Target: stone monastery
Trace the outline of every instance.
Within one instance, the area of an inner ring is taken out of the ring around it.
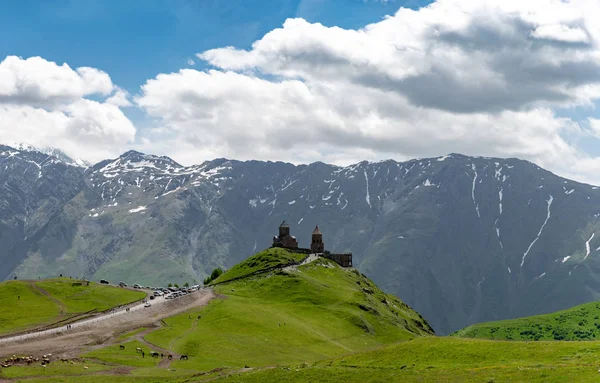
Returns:
[[[343,253],[335,254],[330,252],[324,248],[323,236],[318,226],[317,225],[312,234],[312,239],[310,249],[306,248],[299,248],[298,243],[295,236],[290,236],[290,227],[284,220],[279,227],[279,235],[273,237],[273,243],[272,247],[279,247],[284,248],[290,251],[311,254],[317,254],[321,256],[332,260],[343,267],[352,267],[352,253]]]

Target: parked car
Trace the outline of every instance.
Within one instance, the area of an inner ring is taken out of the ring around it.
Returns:
[[[109,282],[107,280],[103,279],[101,279],[100,282],[102,284],[109,284]]]
[[[138,284],[134,284],[133,287],[137,289],[141,289],[141,286]]]
[[[126,287],[127,285],[125,282],[121,281],[119,283],[120,288],[121,287]]]
[[[150,303],[146,303],[144,306],[145,308],[150,307],[151,307],[151,304]]]

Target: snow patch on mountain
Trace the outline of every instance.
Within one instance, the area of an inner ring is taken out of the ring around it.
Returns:
[[[552,195],[550,195],[548,200],[547,201],[547,216],[538,233],[535,239],[533,240],[524,254],[522,258],[521,267],[523,267],[524,262],[529,252],[533,246],[538,240],[551,215],[551,207],[553,200],[554,199]]]
[[[475,199],[475,191],[476,183],[478,175],[476,168],[474,164],[471,164],[472,169],[474,172],[474,176],[472,186],[472,199],[475,205],[476,211],[479,218],[481,218],[480,211],[479,213],[479,208],[478,204]]]
[[[591,237],[586,241],[585,246],[586,250],[586,254],[584,258],[584,260],[589,256],[591,252],[590,245],[591,240],[594,238],[595,234],[596,233],[592,233]]]
[[[364,175],[366,183],[366,195],[365,197],[366,201],[369,206],[370,209],[371,207],[370,195],[369,190],[369,183],[366,171],[365,169],[364,174]]]
[[[503,207],[502,203],[503,197],[503,189],[500,189],[499,192],[499,214],[501,215],[503,211]]]
[[[147,209],[147,207],[145,206],[140,206],[133,209],[131,209],[130,208],[129,213],[134,213],[141,212]]]

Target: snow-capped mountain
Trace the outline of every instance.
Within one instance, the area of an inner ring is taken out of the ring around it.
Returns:
[[[38,148],[26,143],[9,143],[4,146],[10,147],[21,152],[38,153],[45,154],[52,157],[56,160],[60,161],[68,165],[86,168],[91,164],[84,160],[80,159],[74,159],[65,154],[64,152],[59,149],[55,148],[48,147]]]
[[[171,159],[132,151],[85,169],[69,166],[53,157],[45,164],[43,154],[0,146],[0,180],[11,180],[5,187],[11,198],[1,197],[0,223],[5,221],[1,238],[11,238],[10,247],[0,249],[0,258],[13,260],[0,266],[0,277],[37,277],[60,273],[113,280],[131,280],[146,284],[199,280],[217,266],[228,267],[270,244],[280,222],[286,220],[302,246],[308,246],[312,230],[317,223],[323,232],[326,249],[354,252],[354,265],[388,291],[396,294],[424,315],[439,333],[447,333],[471,323],[551,311],[598,298],[600,288],[596,270],[600,270],[600,189],[561,178],[529,162],[513,159],[474,158],[457,154],[400,163],[391,160],[375,163],[363,162],[342,168],[321,163],[297,166],[283,162],[238,161],[218,159],[194,166],[182,166]],[[62,194],[42,193],[45,188],[62,190]]]

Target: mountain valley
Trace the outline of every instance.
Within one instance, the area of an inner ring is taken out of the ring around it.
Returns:
[[[145,285],[200,281],[216,267],[229,268],[259,250],[269,247],[280,223],[285,219],[302,247],[309,245],[312,229],[318,224],[322,231],[326,248],[338,252],[353,251],[354,266],[375,281],[382,289],[399,297],[423,315],[438,334],[447,334],[474,323],[550,312],[598,299],[600,285],[597,281],[600,249],[600,189],[561,178],[529,162],[516,159],[481,158],[452,154],[443,157],[397,162],[391,160],[375,163],[364,162],[344,167],[316,163],[298,166],[287,163],[218,159],[187,167],[168,158],[131,151],[89,167],[76,165],[81,162],[13,146],[0,146],[0,240],[1,279],[46,277],[61,274],[95,279],[134,280]]]

